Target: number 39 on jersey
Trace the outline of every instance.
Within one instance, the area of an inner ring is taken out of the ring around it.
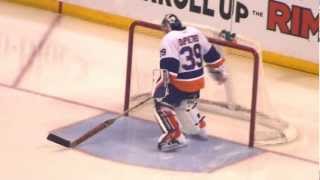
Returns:
[[[199,90],[204,87],[204,82],[203,73],[204,75],[203,64],[205,63],[209,66],[217,66],[223,63],[223,60],[220,55],[213,46],[201,32],[195,28],[189,27],[181,31],[172,31],[167,34],[163,39],[161,44],[160,57],[160,69],[167,69],[170,75],[171,84],[177,88],[182,91],[189,92],[195,92]]]

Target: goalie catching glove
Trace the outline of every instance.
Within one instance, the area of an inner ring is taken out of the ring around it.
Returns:
[[[226,82],[228,78],[227,74],[223,65],[221,66],[216,68],[208,67],[208,71],[211,77],[219,83],[217,84],[222,84]]]

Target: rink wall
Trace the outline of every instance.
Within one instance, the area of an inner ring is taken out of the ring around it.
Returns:
[[[319,49],[318,38],[319,22],[315,33],[315,26],[310,22],[314,22],[314,18],[319,18],[317,6],[317,8],[311,6],[319,1],[318,0],[306,1],[291,0],[290,4],[283,0],[276,1],[270,0],[274,5],[267,4],[260,1],[248,0],[242,0],[234,1],[235,12],[234,19],[229,18],[227,9],[230,1],[226,0],[215,1],[201,0],[190,1],[190,6],[184,9],[182,4],[174,4],[172,0],[134,0],[125,2],[122,0],[112,2],[103,0],[64,0],[61,13],[108,25],[124,29],[128,29],[129,25],[136,19],[157,23],[162,18],[163,14],[171,12],[178,14],[184,20],[190,22],[196,22],[202,25],[214,24],[217,29],[227,29],[231,28],[230,21],[232,21],[232,28],[235,32],[245,35],[262,42],[263,52],[263,60],[266,62],[283,66],[315,74],[319,74]],[[16,2],[56,12],[59,12],[59,4],[58,0],[7,0],[11,2]],[[278,12],[270,23],[270,8]],[[220,3],[215,6],[209,6],[209,2]],[[153,34],[160,35],[151,31],[144,31]],[[172,3],[170,7],[166,7],[168,2]],[[212,7],[222,7],[223,9],[215,9]],[[304,26],[303,21],[309,22]],[[286,21],[286,24],[280,21],[282,20]],[[258,30],[263,26],[264,30]],[[187,0],[178,2],[189,2]],[[222,2],[226,6],[221,6]],[[291,3],[301,3],[297,5]],[[273,39],[277,40],[276,44]],[[251,24],[255,24],[254,28]],[[200,2],[203,2],[202,7]]]

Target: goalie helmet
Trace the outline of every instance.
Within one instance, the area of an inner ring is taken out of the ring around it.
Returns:
[[[182,24],[178,17],[176,15],[172,14],[167,14],[163,19],[161,24],[162,30],[163,30],[168,33],[169,32],[173,30],[182,30],[186,28],[182,25]]]

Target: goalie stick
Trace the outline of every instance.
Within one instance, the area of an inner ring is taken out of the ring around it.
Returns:
[[[82,135],[73,141],[70,141],[52,133],[49,134],[47,138],[49,140],[56,143],[61,145],[65,147],[72,148],[80,144],[89,138],[93,136],[102,130],[108,127],[121,117],[124,116],[133,110],[139,107],[147,102],[153,98],[153,97],[150,96],[148,97],[134,106],[118,115],[112,118],[108,119],[86,132]]]

